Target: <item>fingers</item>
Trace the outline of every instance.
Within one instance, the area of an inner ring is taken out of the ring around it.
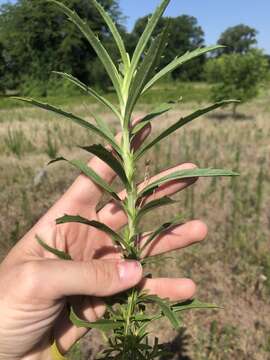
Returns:
[[[115,230],[117,230],[126,224],[127,220],[126,214],[119,205],[115,201],[111,201],[100,210],[98,215],[101,222],[107,223],[107,225]],[[155,192],[155,193],[149,196],[145,199],[145,203],[161,197],[168,196],[172,195],[182,190],[196,181],[195,177],[176,181],[171,181],[159,187]],[[145,187],[158,179],[178,170],[191,169],[197,167],[193,164],[189,163],[185,163],[162,172],[149,180],[142,183],[138,187],[139,191]],[[124,198],[127,192],[123,191],[119,194],[120,198]]]
[[[139,286],[143,290],[152,295],[157,295],[162,298],[167,298],[171,301],[177,301],[186,300],[192,298],[195,294],[196,290],[196,286],[192,280],[184,278],[179,279],[163,278],[156,278],[154,279],[143,279]]]
[[[126,290],[136,285],[142,279],[142,267],[137,261],[111,260],[94,260],[87,262],[55,260],[43,260],[35,262],[32,268],[32,273],[30,279],[28,273],[28,279],[34,293],[44,296],[49,299],[54,300],[60,299],[66,296],[79,295],[97,296],[100,297],[109,296]]]
[[[69,310],[65,308],[62,313],[55,327],[54,332],[54,338],[57,343],[57,347],[61,354],[66,354],[76,342],[82,338],[89,330],[88,328],[78,327],[72,324],[69,319]],[[69,299],[76,314],[80,319],[90,322],[96,321],[103,316],[106,310],[105,304],[100,300],[96,298],[84,296],[74,297]]]
[[[65,198],[69,198],[83,205],[96,204],[98,203],[103,192],[100,187],[93,182],[85,175],[81,174],[75,181],[69,189],[66,194]],[[94,157],[89,161],[88,166],[93,170],[104,180],[108,183],[111,183],[114,179],[116,175],[114,171],[104,162],[97,157]],[[151,131],[151,127],[149,123],[149,125],[142,129],[135,138],[133,142],[133,146],[135,149],[139,147],[143,141],[147,138]],[[116,142],[120,143],[121,139],[121,132],[116,137]],[[107,147],[107,149],[111,150],[111,147]]]
[[[194,220],[178,226],[176,226],[166,231],[165,231],[147,246],[145,248],[142,253],[142,257],[152,256],[179,249],[189,246],[193,244],[201,241],[205,239],[208,231],[207,226],[205,223],[199,220]],[[148,236],[146,235],[140,240],[140,247],[142,247],[147,240]]]

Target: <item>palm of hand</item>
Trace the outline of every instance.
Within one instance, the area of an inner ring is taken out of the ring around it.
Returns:
[[[12,359],[21,358],[43,347],[46,352],[52,338],[56,338],[60,348],[63,352],[67,351],[79,337],[85,334],[86,329],[74,327],[69,321],[66,306],[66,297],[60,295],[61,282],[57,281],[57,277],[50,279],[50,273],[56,264],[56,257],[42,248],[36,241],[36,235],[40,236],[48,245],[68,253],[77,262],[83,262],[105,260],[119,258],[121,253],[113,246],[110,238],[102,232],[88,226],[76,223],[71,223],[60,225],[55,225],[55,219],[65,214],[82,216],[94,220],[98,220],[115,230],[119,230],[126,222],[126,217],[113,201],[104,206],[98,213],[96,209],[102,195],[101,190],[87,178],[81,175],[64,195],[14,248],[1,266],[0,291],[4,288],[7,295],[1,296],[2,311],[9,313],[10,309],[17,309],[17,318],[5,316],[7,322],[6,328],[16,330],[11,333],[5,332],[2,342],[10,346],[6,353],[10,355]],[[154,255],[186,246],[203,239],[206,235],[206,226],[199,221],[192,221],[174,229],[158,238],[151,249],[146,249],[147,255]],[[141,287],[162,297],[168,297],[174,300],[184,299],[193,296],[195,290],[193,282],[187,279],[149,279],[141,281]],[[89,321],[94,321],[103,314],[104,310],[103,302],[95,296],[95,290],[93,296],[73,296],[68,298],[75,308],[78,315]],[[191,184],[191,180],[169,183],[152,196],[159,197],[172,194]],[[107,181],[111,182],[114,177],[112,170],[99,160],[94,158],[89,165]],[[99,296],[110,294],[110,289],[99,290]],[[193,165],[185,164],[179,168],[186,168]],[[18,346],[14,349],[14,335]],[[19,286],[14,287],[14,279]],[[71,283],[77,279],[70,279]],[[108,278],[112,275],[107,273]],[[120,196],[124,196],[123,191]]]

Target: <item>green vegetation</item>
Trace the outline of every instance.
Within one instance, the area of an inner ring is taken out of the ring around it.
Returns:
[[[220,47],[199,48],[175,58],[163,67],[159,68],[161,58],[166,49],[168,33],[167,25],[153,40],[152,35],[170,0],[163,0],[149,20],[138,42],[131,58],[127,52],[122,38],[113,20],[100,4],[94,0],[93,4],[104,20],[113,37],[122,62],[117,65],[93,30],[80,17],[77,13],[56,0],[49,0],[78,28],[95,51],[113,85],[118,104],[113,104],[95,90],[72,75],[62,72],[56,73],[90,95],[112,113],[121,128],[122,138],[120,143],[116,143],[113,130],[102,118],[92,113],[96,126],[75,114],[63,110],[50,104],[31,99],[15,97],[16,99],[64,117],[77,125],[98,136],[113,148],[113,154],[100,143],[82,148],[101,159],[117,174],[126,192],[126,199],[121,199],[113,187],[101,178],[97,173],[81,160],[66,160],[63,156],[52,161],[65,160],[99,186],[104,192],[121,206],[128,220],[125,230],[119,234],[105,224],[98,221],[67,214],[55,220],[57,224],[74,223],[81,223],[100,230],[110,236],[112,242],[120,248],[123,258],[140,261],[143,267],[149,262],[149,256],[144,251],[166,231],[170,230],[183,221],[183,216],[177,217],[152,230],[143,246],[138,246],[143,233],[140,224],[146,214],[160,207],[174,204],[173,200],[167,197],[157,199],[150,197],[165,184],[177,180],[200,177],[231,177],[239,175],[231,170],[208,168],[199,168],[175,171],[138,189],[136,176],[139,160],[154,147],[176,131],[197,118],[223,106],[235,102],[235,100],[226,100],[204,107],[180,118],[139,149],[133,147],[134,139],[147,127],[153,119],[171,110],[175,101],[161,105],[142,118],[132,127],[132,116],[139,99],[145,93],[160,80],[186,63]],[[165,317],[175,329],[179,329],[182,325],[178,314],[191,309],[216,308],[216,306],[193,299],[183,303],[171,303],[166,299],[143,292],[135,288],[106,300],[107,306],[106,318],[90,323],[79,318],[71,306],[70,311],[70,321],[77,326],[97,329],[110,333],[110,340],[102,355],[104,359],[154,359],[164,355],[158,336],[152,345],[148,338],[150,324]],[[42,247],[63,259],[73,261],[70,255],[49,246],[37,236],[37,240]],[[48,157],[57,152],[57,146],[51,140],[47,131]],[[149,312],[149,304],[157,307],[155,314]]]
[[[186,328],[184,334],[180,331],[177,340],[178,348],[169,344],[170,351],[193,360],[208,360],[211,355],[212,360],[235,359],[244,360],[248,358],[259,360],[269,357],[270,266],[268,205],[270,200],[269,161],[268,151],[270,131],[269,116],[269,93],[264,90],[259,97],[244,105],[240,105],[239,112],[246,112],[250,117],[234,121],[226,110],[219,110],[210,116],[203,116],[201,120],[190,124],[185,130],[158,144],[148,152],[147,158],[138,164],[138,181],[144,180],[146,170],[150,177],[161,169],[191,160],[201,167],[216,166],[225,166],[241,173],[241,177],[232,182],[225,180],[201,180],[193,187],[174,197],[177,202],[171,206],[157,210],[154,216],[149,213],[140,226],[150,231],[179,214],[184,214],[186,219],[203,218],[209,226],[209,234],[206,242],[180,252],[170,254],[170,259],[160,258],[146,268],[155,276],[165,277],[169,275],[192,277],[198,284],[197,297],[222,306],[218,311],[186,313],[182,321]],[[87,146],[96,139],[81,128],[51,114],[29,107],[1,110],[0,156],[1,186],[0,200],[2,207],[0,218],[1,244],[1,258],[8,250],[37,220],[54,202],[73,181],[78,171],[63,164],[46,167],[49,158],[46,152],[48,126],[55,138],[61,139],[58,152],[66,158],[81,158],[87,161],[88,155],[77,148],[77,144]],[[3,140],[9,130],[20,129],[29,140],[35,139],[35,148],[18,158],[11,152]],[[176,104],[173,112],[162,116],[153,122],[153,137],[173,123],[176,115],[188,115],[196,104],[187,102]],[[76,359],[93,359],[98,351],[103,348],[103,339],[93,331],[81,344],[82,352]],[[177,335],[165,321],[152,328],[162,343],[170,342]],[[74,104],[67,109],[91,121],[87,107]],[[114,130],[120,128],[109,113],[101,112],[100,107],[98,111]],[[149,112],[153,106],[141,105],[134,116],[141,116]],[[115,190],[121,190],[119,180],[115,185]],[[211,330],[212,321],[217,322],[217,327]],[[89,110],[95,111],[96,107],[90,105]],[[186,353],[181,345],[184,340]],[[38,185],[34,180],[39,177]]]
[[[257,43],[256,37],[257,33],[256,29],[255,29],[243,24],[238,25],[234,26],[227,29],[222,33],[219,40],[218,39],[218,44],[226,46],[226,47],[223,51],[227,54],[233,53],[244,54],[250,51]]]
[[[223,99],[228,97],[229,95],[238,99],[242,102],[246,102],[256,96],[258,93],[260,83],[265,79],[267,72],[267,62],[262,53],[257,50],[252,50],[245,54],[237,53],[223,55],[215,59],[209,60],[206,65],[206,76],[209,82],[211,82],[215,84],[212,89],[212,98],[216,101],[220,101]],[[233,107],[233,115],[236,116],[236,111],[237,103],[235,103]]]
[[[268,83],[258,91],[257,80],[266,74],[266,64],[261,53],[249,50],[255,43],[255,30],[241,25],[223,33],[219,42],[228,45],[232,55],[223,55],[217,48],[216,59],[210,59],[207,68],[208,79],[214,82],[214,88],[203,82],[189,82],[182,79],[200,79],[199,70],[206,60],[205,54],[173,72],[176,82],[166,76],[139,98],[133,117],[144,118],[162,103],[174,102],[163,106],[174,108],[153,121],[153,138],[157,139],[175,124],[175,117],[187,119],[195,106],[208,109],[207,104],[211,96],[218,100],[234,97],[253,101],[239,107],[246,115],[236,121],[221,108],[212,115],[202,115],[202,121],[190,124],[187,129],[163,139],[163,145],[156,141],[147,150],[147,159],[134,162],[138,177],[130,178],[128,186],[163,169],[180,162],[193,161],[201,168],[218,167],[229,167],[242,174],[241,178],[232,178],[230,182],[219,178],[205,179],[178,196],[176,203],[166,198],[161,205],[172,204],[164,210],[163,206],[153,214],[147,214],[141,219],[139,228],[151,231],[164,223],[169,224],[176,214],[184,214],[184,218],[202,218],[207,220],[210,228],[208,241],[202,246],[186,250],[167,259],[161,257],[144,263],[145,271],[158,276],[179,275],[191,276],[199,283],[198,297],[222,306],[220,311],[186,313],[182,320],[172,303],[149,298],[156,312],[166,316],[175,326],[177,319],[183,327],[176,333],[162,320],[156,325],[149,324],[149,328],[166,346],[159,347],[159,351],[168,350],[181,358],[191,360],[264,359],[269,357],[270,266],[268,205],[270,199],[269,158],[268,154],[270,130],[268,118],[270,114]],[[61,81],[58,74],[51,75],[52,69],[70,72],[88,84],[111,104],[112,109],[118,109],[119,96],[115,94],[104,70],[94,52],[79,32],[75,33],[73,28],[57,10],[41,1],[24,0],[15,5],[5,5],[0,16],[0,29],[4,16],[10,15],[10,34],[6,31],[0,35],[0,91],[4,90],[3,81],[10,88],[18,87],[21,92],[37,96],[39,102],[49,103],[86,120],[93,129],[93,120],[102,114],[112,133],[124,128],[122,123],[91,97],[65,78]],[[87,157],[76,147],[79,143],[100,157],[104,155],[104,139],[101,145],[89,147],[89,142],[96,141],[96,137],[71,122],[55,117],[56,109],[51,107],[54,113],[41,112],[24,103],[0,97],[0,154],[1,186],[0,245],[1,257],[27,231],[73,180],[76,175],[76,168],[69,168],[61,163],[52,169],[45,164],[60,154],[67,158]],[[97,12],[91,18],[90,1],[83,3],[81,8],[76,1],[61,1],[72,6],[93,26],[110,53],[114,62],[119,66],[117,49]],[[190,31],[182,35],[186,48],[175,52],[179,45],[173,33],[169,45],[172,56],[182,54],[190,45],[189,40],[193,38],[203,45],[203,33],[195,18],[183,16],[169,21],[175,26],[186,23]],[[85,343],[77,344],[68,358],[76,360],[95,357],[103,340],[95,333],[90,352]],[[128,250],[124,243],[123,252],[126,257],[140,257],[131,235],[138,212],[130,218],[131,228],[119,236],[131,245]],[[7,67],[7,50],[14,51],[11,34],[17,37],[24,9],[28,12],[18,50]],[[120,33],[128,39],[129,52],[133,52],[147,18],[138,21],[132,34],[126,34],[120,25]],[[115,1],[99,1],[110,13],[119,25],[122,19]],[[130,160],[134,154],[127,146],[131,158],[124,161],[122,154],[111,160],[120,162],[122,179],[126,181]],[[27,57],[19,58],[25,35],[34,60],[27,69]],[[115,304],[117,311],[126,310],[134,300],[132,292],[123,296],[121,305]],[[81,47],[84,51],[82,61],[88,61],[88,66],[79,68],[76,56]],[[51,24],[53,24],[59,51],[51,47]],[[34,33],[39,28],[30,23],[34,17],[35,23],[45,23],[46,32]],[[35,44],[47,40],[47,49],[38,49]],[[65,42],[58,33],[62,28],[68,33]],[[158,71],[172,59],[161,59]],[[121,182],[118,178],[113,193],[121,189]],[[142,316],[147,316],[153,308],[142,309]],[[65,218],[59,221],[81,221],[81,218]],[[27,25],[31,28],[33,37],[28,38]],[[114,315],[109,312],[106,319],[114,321]],[[131,332],[139,325],[133,320]],[[163,354],[162,359],[171,359],[171,355]],[[127,74],[117,66],[118,74]],[[81,321],[74,315],[73,319],[78,325]],[[19,60],[23,71],[18,75]],[[249,33],[253,34],[250,42],[246,41]],[[113,331],[114,335],[122,332],[121,328]],[[60,57],[65,53],[64,62],[60,64]],[[76,162],[76,166],[83,170],[82,163]],[[43,54],[48,63],[44,68]],[[123,323],[128,319],[121,313]],[[70,66],[70,60],[74,61],[74,67]],[[93,222],[91,226],[102,226]],[[159,22],[165,26],[166,20]],[[150,344],[154,341],[150,334]]]

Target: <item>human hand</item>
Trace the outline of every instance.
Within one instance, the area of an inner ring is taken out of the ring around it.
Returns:
[[[78,328],[70,323],[68,318],[67,297],[78,315],[88,321],[95,321],[104,314],[105,308],[102,298],[125,290],[138,284],[143,289],[151,293],[174,300],[183,300],[192,297],[195,291],[195,284],[190,279],[143,279],[142,269],[139,263],[132,261],[122,261],[120,251],[113,246],[110,238],[102,232],[83,224],[73,223],[56,225],[55,220],[65,214],[81,216],[102,222],[116,231],[126,224],[127,218],[115,202],[111,201],[100,210],[96,210],[102,195],[101,189],[82,174],[80,175],[69,189],[61,198],[17,244],[11,251],[0,267],[0,359],[27,359],[31,360],[42,359],[50,359],[49,349],[54,338],[61,352],[65,354],[76,341],[86,333],[88,329]],[[164,233],[144,251],[144,255],[152,256],[184,247],[204,239],[207,232],[206,225],[197,219],[176,227]],[[195,179],[187,179],[170,182],[160,188],[146,200],[174,194],[192,183]],[[108,182],[112,182],[115,175],[107,165],[97,158],[93,158],[88,165]],[[74,261],[61,260],[40,246],[36,239],[36,235],[43,239],[49,246],[69,253]],[[183,164],[157,175],[159,177],[176,170],[190,168],[193,164]],[[136,146],[149,134],[150,128],[146,128],[138,137]],[[147,236],[141,238],[141,245],[146,240]],[[126,194],[122,192],[118,195],[123,198]],[[148,184],[157,177],[147,181]]]

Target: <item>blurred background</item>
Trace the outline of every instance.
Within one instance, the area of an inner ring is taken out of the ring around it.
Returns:
[[[197,311],[183,315],[183,328],[178,334],[164,321],[155,332],[174,354],[174,359],[193,360],[270,359],[270,244],[269,240],[270,220],[270,175],[269,171],[270,129],[270,25],[269,21],[270,5],[269,0],[261,0],[257,3],[247,0],[216,2],[209,0],[202,2],[172,0],[168,10],[159,25],[155,35],[169,22],[170,34],[161,67],[176,57],[196,48],[217,43],[227,47],[196,59],[178,69],[143,96],[133,116],[141,116],[162,103],[181,99],[170,113],[159,118],[153,124],[153,132],[159,132],[171,122],[213,101],[234,98],[241,100],[240,105],[219,110],[188,126],[154,149],[139,165],[138,180],[143,179],[147,170],[152,175],[165,168],[181,162],[191,161],[202,167],[230,168],[241,173],[238,179],[204,179],[175,197],[180,201],[169,210],[160,210],[155,217],[149,217],[142,226],[148,230],[177,214],[184,214],[186,219],[201,218],[209,224],[209,234],[206,242],[173,254],[169,260],[160,258],[149,268],[154,274],[192,277],[198,284],[197,298],[222,306],[219,311]],[[65,190],[77,175],[76,171],[63,164],[47,167],[48,161],[58,156],[87,158],[77,145],[88,145],[98,140],[63,119],[5,97],[11,95],[22,95],[36,98],[75,113],[92,122],[91,111],[98,113],[118,131],[119,126],[114,118],[90,98],[52,72],[54,70],[70,73],[94,88],[112,101],[116,101],[109,79],[91,47],[75,27],[53,6],[42,0],[20,0],[11,2],[0,1],[0,104],[0,255],[2,259],[8,251]],[[131,55],[151,13],[160,1],[99,0],[118,24],[128,50]],[[75,9],[92,27],[117,63],[119,59],[110,34],[89,0],[62,0],[62,2]],[[70,359],[92,359],[102,346],[102,340],[96,332],[92,332],[71,352]]]

